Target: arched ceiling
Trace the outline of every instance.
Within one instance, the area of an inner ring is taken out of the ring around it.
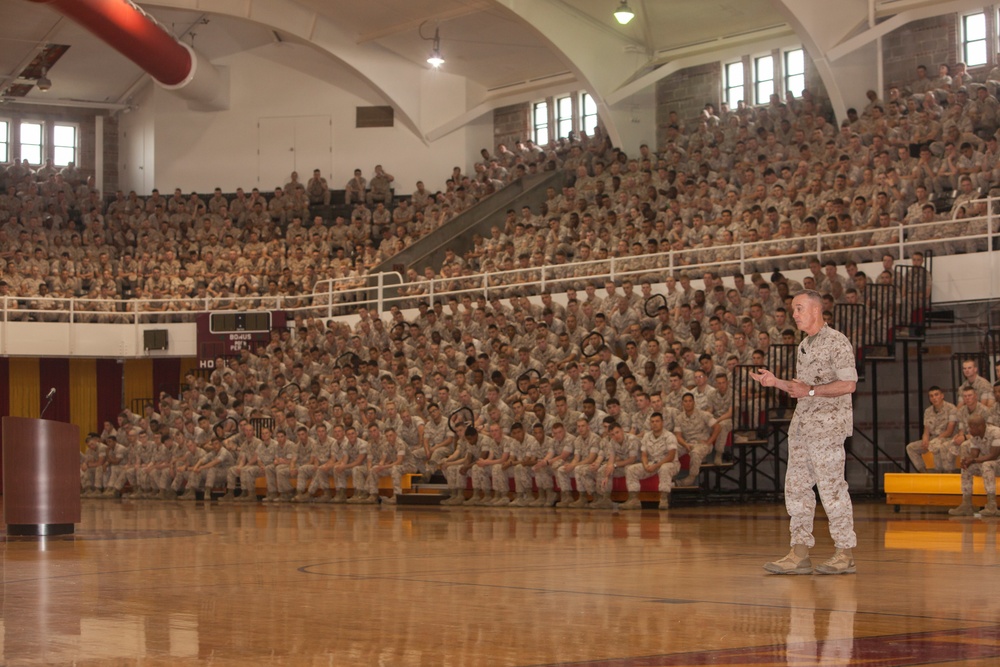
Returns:
[[[492,0],[372,0],[363,3],[343,0],[283,0],[282,4],[296,6],[303,14],[326,18],[357,44],[378,46],[415,65],[425,67],[435,28],[439,29],[446,62],[442,70],[470,80],[487,91],[498,91],[564,75],[572,70],[572,64],[545,34],[559,34],[560,26],[532,26],[506,3]],[[33,89],[27,96],[43,103],[51,98],[120,104],[142,74],[140,70],[86,31],[44,5],[20,0],[0,2],[0,73],[6,84],[17,79],[24,66],[48,42],[72,47],[49,72],[55,88],[47,95]],[[530,0],[535,3],[547,4],[616,43],[638,70],[659,53],[732,34],[740,34],[785,23],[769,0],[634,0],[631,5],[638,16],[627,26],[619,26],[612,17],[615,0]],[[263,5],[276,0],[168,0],[158,3],[137,3],[170,31],[212,59],[282,40],[299,41],[301,37],[283,32],[282,26],[268,26]]]
[[[940,6],[942,12],[966,0],[842,0],[836,3],[819,3],[814,0],[629,0],[636,17],[628,26],[619,26],[611,14],[619,0],[238,0],[160,0],[137,3],[165,28],[212,60],[252,49],[288,63],[289,53],[264,47],[289,43],[300,47],[291,56],[303,71],[314,71],[322,82],[353,80],[373,96],[395,106],[402,120],[427,141],[474,114],[558,88],[587,90],[595,96],[614,140],[613,111],[652,105],[653,84],[663,74],[700,58],[705,63],[734,48],[750,49],[774,37],[798,34],[815,59],[826,63],[826,51],[859,36],[890,15]],[[18,82],[24,95],[15,101],[120,108],[149,80],[139,68],[74,23],[41,4],[24,0],[3,0],[0,9],[0,91]],[[425,74],[434,30],[439,30],[445,63],[441,71],[466,82],[468,105],[449,119],[420,119],[419,78]],[[51,68],[52,91],[42,93],[21,73],[50,44],[67,44],[70,48]],[[828,66],[819,68],[828,88],[838,86]]]

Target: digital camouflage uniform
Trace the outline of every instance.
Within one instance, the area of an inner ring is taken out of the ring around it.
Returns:
[[[994,460],[981,463],[973,463],[961,471],[961,490],[963,496],[971,496],[973,492],[973,478],[980,475],[983,479],[985,490],[988,495],[996,495],[996,470],[998,462]],[[970,449],[978,449],[979,456],[988,455],[994,447],[1000,447],[1000,427],[987,425],[983,436],[971,437],[968,442]]]
[[[945,400],[940,409],[930,406],[925,410],[923,423],[929,434],[929,442],[927,451],[934,453],[935,469],[942,472],[953,471],[956,467],[955,459],[958,453],[958,447],[954,445],[952,437],[942,437],[949,423],[956,422],[958,418],[955,406]],[[916,470],[920,472],[926,472],[926,466],[922,456],[924,451],[921,439],[908,444],[906,450],[908,455]]]
[[[813,524],[816,504],[813,485],[818,487],[823,506],[828,517],[831,536],[837,549],[853,549],[857,542],[853,526],[853,510],[845,475],[845,457],[844,440],[853,433],[853,411],[851,393],[835,397],[803,397],[798,400],[788,433],[788,462],[785,480],[785,504],[790,517],[791,544],[814,547]],[[841,333],[825,325],[813,336],[807,337],[798,345],[797,362],[797,379],[811,386],[828,384],[837,381],[856,382],[858,378],[855,365],[855,354],[848,339]]]
[[[658,490],[662,493],[670,493],[673,477],[679,472],[680,464],[675,454],[674,460],[662,464],[656,472],[648,472],[641,461],[627,466],[625,471],[627,490],[631,493],[640,492],[640,481],[654,475],[658,477]],[[647,454],[648,465],[654,465],[659,463],[669,456],[671,451],[676,452],[678,448],[677,440],[673,434],[664,429],[658,438],[651,430],[644,433],[640,441],[640,456],[643,451]]]

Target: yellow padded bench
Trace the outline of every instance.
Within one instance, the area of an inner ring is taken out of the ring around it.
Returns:
[[[926,505],[956,507],[961,501],[961,476],[957,473],[886,473],[884,477],[884,488],[887,504],[895,506],[897,512],[902,505]],[[985,490],[982,477],[974,477],[973,505],[985,505]]]

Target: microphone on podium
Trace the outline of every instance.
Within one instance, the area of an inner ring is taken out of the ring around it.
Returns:
[[[52,387],[45,397],[46,403],[42,409],[40,414],[40,418],[44,418],[44,416],[52,401],[52,399],[56,393],[56,388]]]

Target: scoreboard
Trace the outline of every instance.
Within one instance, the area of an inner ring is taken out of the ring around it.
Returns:
[[[268,344],[272,330],[285,328],[286,314],[282,311],[254,311],[238,312],[228,311],[226,312],[202,313],[197,316],[197,349],[199,368],[214,369],[217,357],[229,357],[237,355],[244,349],[252,349],[260,344]]]

